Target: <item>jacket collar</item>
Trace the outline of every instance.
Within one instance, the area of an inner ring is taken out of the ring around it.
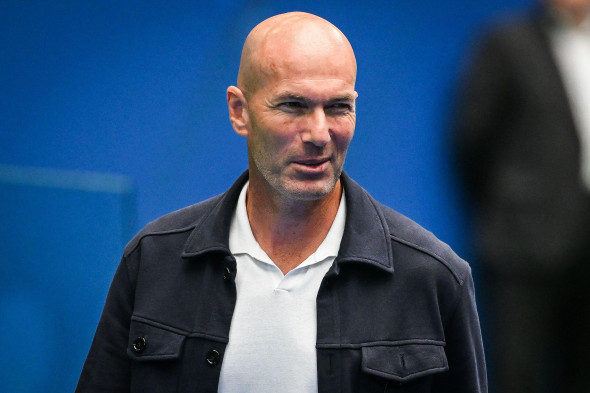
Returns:
[[[341,181],[345,191],[347,207],[347,214],[344,232],[339,252],[332,270],[337,274],[339,270],[339,264],[352,262],[368,264],[390,272],[393,271],[392,253],[389,229],[380,205],[358,184],[343,172],[341,176]],[[235,181],[228,191],[218,197],[212,208],[195,226],[185,245],[182,256],[186,258],[194,257],[211,252],[230,254],[228,243],[230,226],[233,213],[241,190],[248,178],[248,170]]]

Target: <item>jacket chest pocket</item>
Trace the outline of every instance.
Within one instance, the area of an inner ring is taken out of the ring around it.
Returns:
[[[176,392],[181,370],[180,358],[186,336],[175,331],[171,328],[142,321],[132,320],[131,323],[127,351],[128,356],[131,362],[131,392],[148,392],[152,391],[163,392]]]
[[[430,392],[433,375],[448,370],[448,364],[443,345],[427,344],[407,344],[405,345],[377,346],[362,347],[361,358],[362,380],[361,385],[374,386],[376,391],[387,392]],[[368,390],[361,386],[361,391],[373,391]]]

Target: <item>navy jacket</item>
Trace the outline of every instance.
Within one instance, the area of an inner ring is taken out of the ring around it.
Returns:
[[[346,193],[347,217],[339,254],[321,284],[317,298],[317,348],[319,392],[397,392],[478,393],[487,391],[484,358],[470,267],[429,232],[407,218],[377,202],[344,173],[341,179]],[[127,246],[111,287],[95,337],[81,375],[76,392],[216,392],[236,298],[235,279],[236,263],[228,248],[228,237],[231,218],[241,189],[248,177],[245,172],[226,193],[165,216],[147,225]]]

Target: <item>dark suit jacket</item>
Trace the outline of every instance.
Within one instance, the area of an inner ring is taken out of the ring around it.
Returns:
[[[488,32],[476,53],[465,81],[456,120],[456,141],[461,171],[475,210],[479,251],[486,261],[508,273],[520,270],[527,274],[537,271],[553,274],[567,267],[567,261],[587,244],[588,202],[580,180],[580,154],[578,138],[568,100],[559,72],[551,52],[548,31],[553,22],[540,11],[508,22]]]

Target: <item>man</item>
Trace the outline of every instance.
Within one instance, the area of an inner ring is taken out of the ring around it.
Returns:
[[[468,197],[472,200],[477,233],[476,248],[482,268],[482,282],[491,322],[490,343],[493,390],[501,393],[590,392],[590,385],[586,370],[590,362],[590,310],[587,292],[590,273],[590,0],[548,0],[531,13],[508,21],[488,32],[479,47],[466,76],[457,116],[457,151]]]
[[[341,170],[355,128],[356,60],[348,40],[335,26],[317,16],[298,12],[279,15],[263,21],[248,35],[243,50],[237,85],[227,88],[230,119],[235,131],[247,139],[249,168],[225,194],[166,216],[148,225],[128,245],[112,285],[98,329],[79,382],[77,392],[386,392],[486,392],[485,367],[469,266],[430,233],[376,201]]]

